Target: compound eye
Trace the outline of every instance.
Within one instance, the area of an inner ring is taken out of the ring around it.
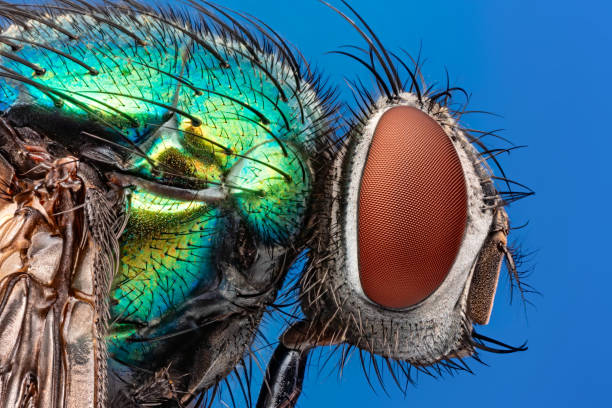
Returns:
[[[439,124],[425,113],[414,107],[401,106],[392,108],[382,115],[375,130],[362,177],[359,196],[358,231],[358,245],[360,281],[366,296],[379,305],[389,308],[401,309],[417,304],[433,293],[441,284],[451,269],[462,243],[467,221],[467,201],[466,182],[461,162],[453,143]]]

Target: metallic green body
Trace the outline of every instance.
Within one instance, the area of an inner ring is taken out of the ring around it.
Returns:
[[[255,54],[244,42],[203,30],[195,38],[176,22],[172,25],[146,15],[114,14],[110,18],[121,30],[88,16],[72,13],[54,19],[55,23],[79,37],[71,40],[57,29],[33,20],[28,31],[15,24],[3,32],[3,38],[22,47],[18,50],[0,43],[0,63],[4,78],[0,77],[0,111],[36,112],[38,130],[48,131],[54,119],[62,118],[73,123],[92,124],[101,133],[93,135],[87,132],[69,136],[76,146],[108,139],[122,157],[121,167],[128,173],[164,184],[193,189],[221,186],[229,191],[227,200],[214,204],[194,200],[172,199],[138,187],[133,188],[127,203],[129,220],[121,241],[120,263],[110,294],[109,352],[111,356],[137,365],[146,360],[152,346],[143,344],[140,333],[145,327],[149,337],[165,336],[173,330],[172,313],[192,297],[204,293],[219,281],[218,252],[230,218],[237,214],[259,240],[266,244],[287,244],[300,230],[311,192],[311,170],[308,158],[313,152],[312,138],[324,113],[312,88],[300,80],[285,61],[273,54]],[[31,63],[27,65],[6,56],[13,52]]]

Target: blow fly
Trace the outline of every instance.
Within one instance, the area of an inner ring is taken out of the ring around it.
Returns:
[[[420,59],[402,58],[386,49],[365,20],[343,1],[348,13],[328,5],[359,33],[366,45],[337,52],[370,72],[374,89],[348,80],[357,101],[345,104],[293,46],[259,19],[206,1],[188,1],[187,9],[156,8],[134,1],[89,3],[79,0],[60,0],[42,5],[0,3],[3,24],[0,37],[0,407],[207,407],[232,373],[239,379],[230,389],[233,401],[240,388],[249,406],[251,400],[247,361],[264,314],[274,305],[297,258],[302,265],[289,296],[297,303],[265,373],[256,407],[293,407],[298,400],[310,351],[317,347],[342,345],[342,363],[351,349],[370,357],[378,375],[379,363],[410,380],[410,370],[463,369],[465,358],[483,350],[503,352],[522,350],[478,334],[473,325],[488,323],[502,263],[524,292],[507,239],[511,227],[504,206],[531,193],[487,166],[502,151],[486,149],[480,133],[463,128],[454,98],[465,91],[448,86],[437,90],[422,83]]]

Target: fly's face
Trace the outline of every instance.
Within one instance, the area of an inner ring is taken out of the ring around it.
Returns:
[[[258,407],[276,407],[287,401],[294,403],[299,392],[309,351],[315,347],[345,345],[340,365],[344,364],[352,347],[357,347],[363,365],[363,351],[369,356],[380,381],[382,369],[390,369],[398,385],[402,374],[411,382],[411,366],[423,371],[432,365],[439,374],[438,364],[448,370],[468,368],[462,359],[476,354],[477,349],[505,353],[521,350],[476,333],[472,325],[489,323],[501,268],[505,258],[512,278],[518,279],[511,253],[507,246],[509,223],[502,196],[495,188],[493,174],[448,107],[436,102],[436,95],[423,96],[416,93],[401,92],[384,96],[365,109],[333,163],[315,217],[319,221],[311,239],[308,264],[300,281],[301,306],[306,318],[292,325],[283,335],[267,373],[267,381],[272,384],[288,384],[292,386],[263,389]],[[487,341],[503,348],[489,347]]]
[[[283,335],[267,372],[267,382],[278,386],[262,389],[257,407],[293,406],[299,393],[309,351],[318,346],[344,346],[340,363],[342,368],[352,348],[357,348],[363,365],[363,354],[369,355],[379,381],[382,369],[390,369],[397,384],[403,374],[410,383],[411,366],[426,372],[430,366],[439,374],[441,365],[445,370],[468,369],[462,359],[476,354],[478,349],[502,353],[524,350],[524,346],[516,348],[477,333],[472,326],[489,322],[501,267],[505,260],[511,278],[523,290],[507,241],[510,228],[505,206],[516,199],[531,195],[530,191],[499,191],[495,182],[501,182],[509,187],[518,185],[504,177],[497,177],[486,162],[502,150],[488,150],[477,136],[462,127],[459,119],[463,112],[453,110],[453,95],[464,90],[450,87],[439,91],[424,87],[419,61],[404,61],[386,49],[362,18],[344,1],[354,14],[359,24],[329,4],[357,30],[367,44],[366,48],[350,47],[338,52],[364,66],[372,75],[380,96],[376,96],[359,82],[349,82],[359,109],[351,109],[354,118],[348,127],[347,136],[330,165],[326,180],[317,192],[313,217],[316,221],[309,243],[309,261],[300,280],[300,299],[305,318],[292,325]]]
[[[313,322],[340,328],[335,336],[372,353],[409,362],[415,365],[429,365],[447,358],[468,356],[473,352],[471,321],[488,322],[496,285],[485,291],[476,291],[469,297],[472,278],[497,281],[503,250],[496,246],[496,262],[488,263],[483,258],[491,255],[482,249],[492,244],[486,240],[498,230],[507,235],[508,229],[505,213],[481,156],[471,144],[446,108],[410,93],[403,93],[389,102],[384,99],[375,104],[364,125],[353,130],[352,139],[338,157],[328,192],[336,198],[328,222],[330,233],[322,236],[330,250],[315,254],[312,259],[330,259],[324,263],[314,261],[304,279],[303,306]]]

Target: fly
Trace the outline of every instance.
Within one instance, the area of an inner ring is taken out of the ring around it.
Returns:
[[[290,269],[304,259],[295,294],[302,318],[289,321],[267,369],[256,407],[293,407],[299,398],[309,353],[316,347],[338,345],[353,348],[377,362],[395,363],[409,378],[410,367],[463,367],[463,359],[481,350],[504,352],[523,351],[476,333],[472,325],[488,323],[502,263],[523,290],[507,241],[511,228],[504,206],[532,192],[514,190],[520,185],[490,170],[497,152],[486,149],[479,136],[462,127],[451,102],[460,89],[447,87],[437,91],[421,83],[420,61],[405,61],[385,48],[365,21],[344,1],[353,18],[332,6],[362,37],[366,46],[338,52],[371,72],[376,90],[352,82],[357,104],[343,104],[292,46],[260,20],[206,1],[189,1],[189,14],[133,1],[94,3],[60,0],[41,6],[0,4],[0,14],[5,20],[0,45],[0,407],[181,407],[210,405],[232,375],[239,380],[228,391],[233,401],[237,389],[251,406],[249,362],[264,313],[275,305]]]

